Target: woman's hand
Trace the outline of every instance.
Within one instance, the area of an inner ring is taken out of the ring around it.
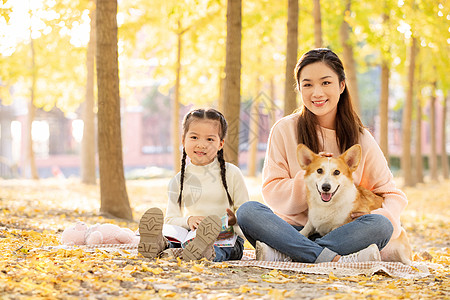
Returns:
[[[318,155],[322,157],[333,157],[333,153],[323,152],[319,152],[319,153]]]
[[[237,219],[234,213],[231,209],[227,208],[226,210],[228,217],[228,226],[232,226],[236,224],[237,223]]]
[[[191,216],[190,218],[189,216],[188,222],[187,222],[190,229],[190,230],[194,230],[197,229],[202,220],[206,217],[202,216]]]

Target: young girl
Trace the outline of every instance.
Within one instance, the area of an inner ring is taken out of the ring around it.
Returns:
[[[397,238],[400,233],[400,214],[407,203],[406,195],[395,187],[392,175],[383,154],[372,135],[365,129],[353,108],[347,87],[342,63],[335,53],[328,49],[314,49],[303,55],[298,62],[294,73],[303,104],[299,111],[281,119],[272,128],[263,170],[263,196],[267,206],[257,202],[249,202],[242,205],[237,212],[237,219],[245,236],[256,248],[257,258],[264,260],[290,260],[309,263],[332,262],[351,262],[380,260],[379,249],[383,249],[389,241]],[[307,238],[298,232],[307,223],[308,211],[304,178],[304,173],[297,161],[296,147],[301,142],[317,153],[322,152],[334,153],[335,157],[358,142],[362,148],[362,158],[358,168],[353,175],[355,183],[383,196],[384,200],[383,207],[368,214],[358,213],[353,214],[354,221],[335,229],[326,235]]]
[[[186,115],[183,122],[183,134],[182,138],[183,152],[181,164],[181,171],[169,182],[169,196],[165,220],[160,208],[151,208],[141,218],[139,227],[140,235],[139,252],[146,257],[153,258],[166,248],[175,246],[165,239],[162,234],[163,222],[183,227],[189,230],[197,230],[196,237],[183,249],[182,258],[188,260],[195,260],[205,257],[210,260],[219,261],[242,259],[244,239],[239,235],[233,247],[223,247],[213,246],[221,227],[220,216],[228,214],[228,226],[234,226],[235,233],[242,234],[236,222],[235,212],[244,202],[248,201],[248,194],[242,173],[237,166],[225,162],[223,151],[224,141],[227,131],[227,123],[223,115],[215,109],[196,109]],[[191,163],[185,163],[188,156]]]

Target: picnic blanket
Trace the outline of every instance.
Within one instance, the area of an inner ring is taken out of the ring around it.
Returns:
[[[414,262],[412,266],[405,265],[399,262],[375,262],[341,263],[333,262],[313,264],[296,262],[266,261],[256,261],[255,250],[244,250],[243,258],[240,260],[227,261],[226,263],[230,265],[245,267],[258,267],[271,269],[295,271],[300,273],[329,275],[331,272],[336,276],[344,277],[345,276],[352,276],[363,275],[370,276],[379,273],[383,273],[393,277],[409,279],[426,277],[430,275],[429,269],[426,263]],[[87,252],[93,252],[99,250],[103,250],[109,252],[117,252],[125,254],[133,254],[138,255],[137,245],[133,244],[102,244],[98,245],[72,246],[63,245],[43,247],[44,250],[59,249],[81,249]],[[182,248],[171,248],[164,251],[165,255],[181,256]]]

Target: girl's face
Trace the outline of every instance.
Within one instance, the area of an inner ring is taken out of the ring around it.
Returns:
[[[345,86],[345,81],[340,82],[337,74],[329,66],[322,62],[317,62],[304,66],[300,73],[299,84],[302,99],[304,104],[317,118],[320,125],[325,128],[334,129],[334,123],[340,95],[344,90]]]
[[[182,143],[189,158],[194,165],[203,166],[212,162],[217,155],[217,152],[223,148],[224,140],[221,140],[219,135],[220,125],[219,121],[204,119],[195,119],[189,125],[188,130],[183,138]]]

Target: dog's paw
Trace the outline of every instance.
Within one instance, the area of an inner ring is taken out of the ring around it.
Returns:
[[[299,233],[306,237],[310,236],[309,235],[309,232],[308,234],[307,230],[303,229],[299,231]]]

